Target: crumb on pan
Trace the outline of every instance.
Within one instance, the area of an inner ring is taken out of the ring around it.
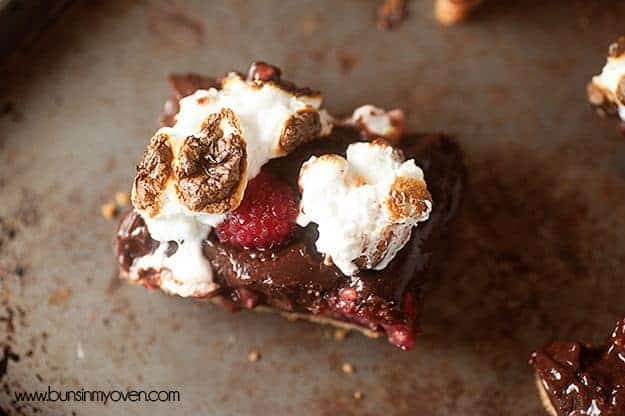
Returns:
[[[255,350],[251,350],[248,354],[247,358],[249,362],[257,362],[261,357],[260,353],[259,352]]]
[[[343,328],[338,328],[334,330],[333,335],[334,340],[338,342],[342,342],[347,336],[349,332],[349,331]]]
[[[115,193],[115,202],[116,202],[118,206],[127,206],[130,202],[130,197],[128,193],[120,191]]]
[[[472,10],[480,4],[483,0],[436,0],[435,7],[435,16],[439,23],[446,25],[453,25],[465,19]]]
[[[364,394],[361,391],[357,390],[353,393],[353,398],[356,400],[360,400],[364,398]]]
[[[384,0],[378,10],[378,27],[383,30],[389,30],[395,28],[404,21],[407,15],[406,0]]]
[[[343,373],[348,374],[353,374],[355,371],[353,365],[347,362],[346,362],[342,364],[342,369]]]
[[[101,206],[101,214],[105,219],[110,220],[114,219],[117,214],[117,207],[115,203],[113,202],[107,202]]]

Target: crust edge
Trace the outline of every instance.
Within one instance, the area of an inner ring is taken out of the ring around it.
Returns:
[[[556,411],[542,382],[540,377],[536,373],[535,380],[536,386],[538,390],[540,399],[542,404],[547,412],[548,412],[550,416],[558,416]]]
[[[367,337],[373,339],[381,337],[384,333],[366,328],[357,326],[357,325],[323,316],[293,312],[283,311],[269,306],[261,305],[250,310],[253,311],[271,313],[276,313],[292,322],[300,320],[304,320],[312,323],[332,326],[339,329],[358,332]],[[141,282],[130,279],[127,272],[120,270],[119,274],[119,278],[138,286],[142,286]],[[219,304],[219,297],[214,297],[208,299],[194,298],[194,300],[204,303],[208,303]],[[159,289],[160,292],[169,296],[175,296],[167,293]]]

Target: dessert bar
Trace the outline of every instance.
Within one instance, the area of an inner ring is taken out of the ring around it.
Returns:
[[[121,276],[129,281],[174,295],[217,301],[231,309],[269,309],[293,316],[359,330],[370,336],[386,335],[390,342],[405,350],[412,347],[418,330],[422,287],[434,270],[431,265],[445,260],[435,254],[446,242],[446,232],[459,205],[465,178],[461,152],[454,140],[439,134],[405,134],[402,110],[385,111],[370,105],[361,106],[346,117],[334,117],[322,108],[321,94],[283,79],[279,68],[260,62],[253,64],[247,75],[232,72],[219,79],[190,74],[170,76],[174,94],[166,103],[161,119],[162,126],[153,136],[138,167],[132,190],[133,209],[122,218],[117,231],[116,248]]]

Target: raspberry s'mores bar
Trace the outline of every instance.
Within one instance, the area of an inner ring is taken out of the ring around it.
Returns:
[[[625,414],[625,320],[621,319],[604,347],[590,347],[578,342],[555,342],[532,354],[530,362],[535,370],[538,389],[543,403],[550,414],[556,416],[616,416]]]
[[[406,350],[412,346],[418,325],[421,286],[428,276],[436,247],[443,243],[443,234],[458,206],[465,176],[459,147],[446,136],[403,134],[404,114],[398,110],[387,112],[372,106],[358,107],[350,117],[335,118],[322,108],[321,94],[283,80],[279,69],[265,63],[254,63],[247,76],[231,72],[219,80],[190,74],[170,77],[175,96],[166,103],[161,127],[153,136],[139,164],[132,192],[133,210],[126,214],[118,227],[116,248],[122,278],[174,295],[215,300],[231,308],[269,309],[293,316],[360,330],[370,336],[386,335],[392,343]]]
[[[614,115],[619,117],[621,121],[625,120],[625,37],[620,37],[618,41],[610,45],[608,52],[607,62],[599,75],[593,77],[587,88],[588,98],[590,103],[597,108],[598,114],[602,116],[609,115]]]

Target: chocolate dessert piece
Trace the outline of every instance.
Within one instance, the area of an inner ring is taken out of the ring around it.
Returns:
[[[550,414],[557,416],[579,416],[583,415],[604,416],[625,415],[625,320],[620,320],[605,346],[600,347],[591,347],[579,342],[555,342],[533,353],[530,362],[536,372],[537,384],[543,403]]]
[[[410,231],[405,245],[377,271],[374,263],[366,267],[364,259],[356,259],[357,272],[345,274],[330,257],[319,252],[316,245],[320,232],[317,225],[312,222],[303,227],[294,225],[283,242],[262,247],[246,247],[221,238],[221,226],[210,229],[201,242],[201,254],[212,271],[212,282],[209,288],[183,295],[216,301],[232,310],[245,309],[274,310],[289,316],[356,329],[372,337],[386,334],[390,342],[404,350],[413,347],[419,323],[422,287],[434,271],[433,267],[440,259],[437,255],[445,244],[445,235],[459,206],[465,182],[465,170],[460,149],[452,139],[441,135],[410,134],[402,136],[395,152],[401,149],[406,160],[413,159],[423,171],[428,187],[419,190],[419,201],[434,201],[428,218]],[[298,178],[303,165],[314,156],[344,155],[349,145],[355,142],[366,142],[375,129],[363,130],[360,122],[339,121],[334,118],[334,128],[329,134],[316,117],[303,116],[297,138],[312,131],[317,139],[297,140],[297,146],[263,165],[259,177],[279,178],[284,187],[289,188],[294,195],[298,195]],[[136,264],[158,252],[165,260],[175,254],[185,242],[170,241],[163,243],[154,239],[144,218],[145,212],[135,208],[123,217],[118,227],[116,250],[121,276],[146,287],[165,289],[161,269],[148,266],[137,269]],[[221,87],[219,80],[191,74],[170,76],[170,82],[174,89],[174,98],[166,104],[160,123],[167,128],[174,125],[179,108],[177,99],[198,90]],[[249,83],[271,83],[295,95],[315,96],[315,91],[300,89],[282,79],[278,68],[261,63],[253,65],[245,81]],[[167,170],[151,170],[145,182],[150,190],[159,190],[163,185],[153,173]],[[157,164],[164,158],[152,157],[148,150],[139,169],[150,164]],[[250,182],[245,197],[268,190],[254,191]],[[392,135],[397,136],[395,117],[391,117]],[[220,143],[207,137],[206,143]],[[245,141],[246,130],[242,128],[241,135]],[[384,149],[389,146],[386,142],[379,142]],[[401,194],[399,200],[406,202],[405,194]],[[216,157],[209,156],[213,167]],[[384,251],[387,247],[383,244],[377,248]],[[244,199],[239,208],[247,205]],[[372,111],[371,117],[379,115]]]
[[[589,102],[596,110],[598,115],[602,117],[611,116],[620,118],[622,130],[625,134],[625,35],[609,46],[608,50],[607,61],[600,74],[593,77],[591,81],[587,86],[587,94]]]

